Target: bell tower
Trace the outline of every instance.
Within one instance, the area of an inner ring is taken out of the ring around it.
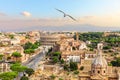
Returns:
[[[102,52],[103,44],[102,43],[98,43],[97,47],[98,53],[97,51],[98,54],[94,60],[93,61],[91,67],[91,75],[100,75],[98,74],[103,75],[107,75],[107,71],[109,71],[107,69],[108,65],[106,59],[102,56]]]
[[[79,41],[79,35],[77,31],[76,34],[76,41]]]
[[[101,43],[100,42],[97,46],[98,51],[99,50],[102,50],[103,48],[103,44]]]

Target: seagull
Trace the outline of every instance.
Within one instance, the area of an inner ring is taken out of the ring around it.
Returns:
[[[63,10],[55,9],[58,11],[64,14],[64,17],[68,16],[70,18],[75,21],[76,21],[76,19],[62,11]]]

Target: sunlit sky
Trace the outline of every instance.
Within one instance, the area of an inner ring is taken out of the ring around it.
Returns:
[[[31,30],[42,27],[46,27],[47,28],[52,26],[53,27],[54,25],[54,28],[59,27],[63,27],[63,31],[64,30],[64,26],[67,26],[69,29],[69,26],[80,26],[84,25],[100,27],[120,27],[120,0],[0,0],[0,29],[3,30],[7,31],[12,30],[17,30],[22,29],[23,31],[23,28]],[[59,12],[54,9],[57,8],[63,11],[77,19],[77,22],[76,22],[72,20],[68,17],[64,18],[62,13]]]

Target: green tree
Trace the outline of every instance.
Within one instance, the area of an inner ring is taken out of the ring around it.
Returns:
[[[10,36],[9,34],[10,39],[13,39],[14,37],[15,36],[11,34]]]
[[[84,68],[84,66],[82,66],[81,65],[80,70],[83,70]]]
[[[25,55],[26,54],[30,54],[30,55],[35,52],[34,49],[28,49],[24,50]]]
[[[35,52],[34,49],[26,49],[25,51],[24,49],[25,56],[26,58],[26,54],[28,54],[30,58],[30,55],[34,53]]]
[[[23,66],[19,63],[14,63],[16,64],[12,64],[10,67],[11,70],[19,73],[22,72],[23,72],[24,75],[24,73],[27,68],[26,66]],[[18,80],[18,77],[17,78]]]
[[[42,43],[38,41],[37,40],[34,44],[38,46],[42,45],[40,44]]]
[[[108,66],[112,66],[112,64],[110,63],[108,63]]]
[[[79,71],[74,71],[74,74],[79,74]]]
[[[54,56],[53,59],[53,63],[55,63],[59,62],[59,61],[58,57]]]
[[[25,76],[22,76],[20,80],[29,80],[29,78]]]
[[[73,71],[78,69],[78,66],[76,62],[74,62],[70,61],[70,70]]]
[[[40,43],[39,42],[35,42],[34,44],[30,42],[26,42],[28,43],[25,43],[23,47],[25,49],[23,50],[30,49],[37,49],[40,45]]]
[[[111,49],[111,46],[105,46],[102,48],[106,50]]]
[[[14,80],[14,77],[15,79],[18,74],[17,72],[5,72],[0,74],[0,79],[5,80]]]
[[[27,49],[31,49],[31,48],[33,44],[29,42],[28,42],[24,44],[23,48],[26,50]]]
[[[34,70],[32,68],[27,68],[25,71],[30,77],[33,73],[34,75]]]
[[[53,56],[60,56],[61,54],[61,52],[55,52],[54,51]]]
[[[14,63],[16,64],[12,64],[10,67],[11,70],[14,71],[20,72],[24,72],[27,68],[26,66],[23,66],[19,63]]]
[[[16,62],[18,57],[19,58],[23,56],[18,52],[14,52],[13,51],[12,56],[16,58]]]
[[[51,77],[51,80],[53,80],[57,77],[56,76],[52,74],[50,77]]]
[[[61,52],[58,51],[53,53],[52,52],[53,60],[56,56],[57,57],[59,61],[61,58]]]
[[[65,61],[63,59],[60,60],[60,61],[62,65]]]
[[[69,71],[69,65],[68,64],[64,64],[64,70]]]
[[[32,44],[31,49],[37,49],[38,47],[38,45],[34,44]]]
[[[59,78],[59,80],[64,80],[61,78]]]
[[[0,60],[2,60],[3,59],[3,55],[1,53],[0,55]]]
[[[119,57],[117,58],[115,59],[117,60],[111,61],[112,66],[115,66],[120,67],[120,57]]]

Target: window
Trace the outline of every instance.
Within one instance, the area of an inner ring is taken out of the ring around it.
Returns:
[[[95,72],[93,69],[93,74]]]
[[[105,74],[105,71],[104,72]]]
[[[100,73],[100,71],[97,72]]]

